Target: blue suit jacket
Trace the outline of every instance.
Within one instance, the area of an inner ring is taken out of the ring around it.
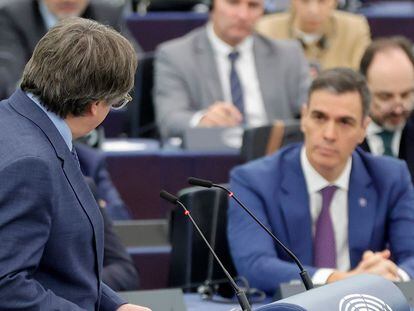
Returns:
[[[105,154],[82,143],[75,143],[76,149],[80,164],[81,170],[84,175],[93,179],[96,185],[98,193],[97,192],[98,197],[106,201],[106,210],[109,216],[114,220],[120,220],[131,219],[131,217],[126,206],[122,200],[116,188],[112,182],[110,175],[106,167]]]
[[[123,301],[108,287],[101,282],[101,276],[103,257],[103,224],[100,212],[84,180],[77,164],[60,134],[45,113],[30,100],[22,91],[18,90],[10,98],[0,103],[0,265],[0,310],[115,310]]]
[[[389,247],[394,261],[412,277],[414,277],[414,191],[406,164],[402,161],[387,157],[375,157],[358,149],[352,154],[353,159],[348,196],[348,236],[351,266],[355,267],[359,262],[365,250],[380,251]],[[312,267],[313,249],[308,193],[300,162],[301,143],[282,148],[278,153],[235,168],[231,173],[231,188],[252,211],[280,240],[292,250],[306,267],[312,276],[317,269]],[[228,213],[228,238],[233,259],[239,274],[246,276],[253,286],[264,290],[272,294],[280,283],[299,278],[299,270],[281,248],[277,247],[271,238],[241,209],[231,201]]]

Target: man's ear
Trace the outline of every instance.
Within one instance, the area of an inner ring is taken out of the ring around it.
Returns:
[[[100,101],[94,101],[90,103],[89,103],[85,111],[85,114],[91,116],[95,116],[97,114],[98,110],[98,106],[100,103]]]
[[[371,119],[369,116],[365,116],[362,121],[362,130],[363,128],[359,142],[361,144],[363,142],[366,136],[366,133],[369,123],[370,125]]]

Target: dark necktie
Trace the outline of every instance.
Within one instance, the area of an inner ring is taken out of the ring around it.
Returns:
[[[230,62],[231,67],[230,70],[230,87],[232,99],[233,104],[238,108],[242,115],[244,115],[244,107],[243,92],[239,77],[236,70],[235,63],[238,58],[240,55],[238,51],[233,51],[228,55]]]
[[[384,155],[393,156],[392,147],[392,141],[394,134],[394,132],[386,130],[384,130],[378,134],[381,138],[383,142],[384,150]]]
[[[316,223],[316,227],[314,241],[314,266],[321,268],[336,268],[336,246],[333,225],[332,220],[330,216],[330,207],[332,199],[336,190],[336,186],[327,186],[320,191],[322,195],[322,208],[320,214]]]

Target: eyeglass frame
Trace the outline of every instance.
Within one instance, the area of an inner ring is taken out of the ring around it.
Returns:
[[[133,98],[132,98],[130,94],[127,93],[127,94],[122,97],[121,99],[114,103],[110,103],[111,109],[116,110],[120,110],[125,107],[128,103],[132,101]]]

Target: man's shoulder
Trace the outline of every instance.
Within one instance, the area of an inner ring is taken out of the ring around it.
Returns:
[[[158,51],[169,52],[180,52],[182,55],[183,48],[188,50],[197,41],[204,37],[207,39],[207,35],[205,25],[194,29],[188,33],[183,36],[170,40],[161,43],[157,49]]]
[[[274,54],[280,57],[287,56],[293,56],[302,55],[302,50],[297,40],[289,39],[272,39],[265,36],[259,33],[255,33],[254,38],[257,50],[264,52],[269,52],[269,54]]]
[[[14,1],[9,1],[1,5],[0,6],[0,15],[7,15],[11,18],[15,19],[16,18],[23,18],[28,16],[32,16],[38,13],[37,10],[38,5],[36,1],[37,0],[12,0]],[[19,20],[14,20],[14,22],[19,22]]]
[[[338,28],[338,30],[345,29],[353,30],[354,31],[361,30],[363,29],[358,29],[359,26],[364,28],[369,26],[366,19],[363,15],[347,12],[336,10],[333,14],[332,16]],[[351,29],[348,28],[351,27]]]
[[[290,144],[280,149],[276,152],[270,155],[257,159],[235,167],[231,172],[232,175],[243,174],[261,176],[273,175],[275,176],[283,173],[289,164],[300,164],[300,151],[302,147],[302,143],[293,143],[295,144]]]
[[[375,181],[377,180],[381,182],[392,181],[399,181],[401,177],[401,174],[409,174],[408,170],[407,165],[404,161],[394,157],[386,156],[382,156],[374,155],[361,149],[359,146],[355,151],[356,159],[362,159],[361,160],[362,165],[364,166],[371,178]],[[358,174],[361,170],[361,168],[355,167]],[[360,165],[358,160],[356,161],[356,166]]]

